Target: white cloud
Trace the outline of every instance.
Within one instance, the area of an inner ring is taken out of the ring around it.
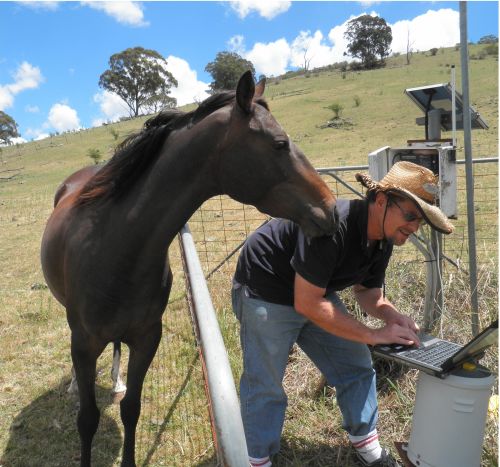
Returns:
[[[50,136],[45,130],[28,128],[24,133],[26,137],[35,140],[35,141],[40,140],[46,138]]]
[[[233,36],[228,42],[229,48],[253,63],[257,73],[272,76],[283,74],[288,70],[294,68],[303,68],[306,60],[309,61],[309,69],[320,67],[344,61],[352,61],[351,57],[343,55],[347,50],[348,41],[343,37],[349,21],[361,15],[353,15],[342,24],[333,27],[328,33],[326,38],[319,29],[314,34],[309,31],[301,31],[297,37],[289,43],[284,39],[266,43],[255,43],[250,50],[246,50],[244,37],[240,35]],[[410,31],[410,40],[413,50],[428,50],[434,47],[451,47],[460,41],[459,22],[459,13],[451,9],[442,9],[437,11],[429,10],[424,14],[409,20],[402,20],[391,25],[393,40],[391,47],[393,52],[406,52],[408,31]],[[375,12],[365,13],[374,16],[380,16]]]
[[[26,143],[27,141],[25,138],[21,137],[10,138],[10,144],[14,144],[13,145]],[[5,146],[5,144],[1,145],[4,146]]]
[[[311,69],[327,65],[340,60],[337,60],[338,56],[335,52],[335,48],[326,43],[325,43],[323,34],[318,30],[312,35],[308,30],[307,32],[301,31],[292,43],[291,66],[304,68],[307,62],[308,69]]]
[[[0,86],[0,110],[5,110],[3,109],[13,106],[15,95],[25,90],[37,88],[44,79],[39,68],[34,66],[27,62],[23,62],[13,74],[14,82],[12,83]]]
[[[232,37],[227,42],[229,49],[230,50],[241,55],[245,52],[244,37],[241,35],[236,35]]]
[[[279,0],[237,0],[233,1],[230,1],[231,8],[237,13],[240,18],[244,18],[254,11],[258,13],[261,16],[269,20],[288,10],[291,5],[291,1]]]
[[[347,28],[347,22],[354,18],[352,17],[340,25],[336,26],[329,31],[328,36],[329,40],[332,45],[332,51],[333,63],[345,61],[347,58],[343,54],[347,51],[347,47],[348,41],[344,38],[344,34]]]
[[[167,62],[166,68],[174,77],[178,83],[178,87],[172,87],[171,90],[170,95],[177,99],[178,106],[200,101],[206,99],[209,95],[207,91],[209,84],[198,80],[196,71],[191,69],[188,62],[178,57],[177,57],[171,55],[166,58]]]
[[[106,90],[105,90],[94,95],[93,98],[94,102],[98,103],[101,111],[105,118],[97,118],[92,122],[92,126],[99,126],[103,123],[109,121],[113,122],[117,121],[122,117],[129,117],[129,109],[126,103],[117,95]]]
[[[381,3],[380,1],[360,1],[361,6],[365,8],[368,8],[374,5]]]
[[[250,51],[245,53],[244,55],[246,59],[252,62],[256,70],[257,74],[263,74],[267,76],[274,76],[282,74],[286,72],[290,59],[291,50],[289,45],[286,40],[282,38],[270,43],[256,43]]]
[[[59,6],[59,2],[55,1],[41,0],[36,1],[32,1],[22,0],[24,1],[20,1],[16,2],[18,3],[29,8],[37,10],[44,10],[53,11],[57,10]]]
[[[14,95],[8,90],[7,86],[0,86],[0,110],[3,110],[12,106],[14,101]]]
[[[148,22],[144,20],[144,13],[141,6],[138,2],[130,1],[106,1],[102,2],[92,1],[83,1],[81,4],[100,11],[103,11],[110,16],[122,24],[138,27],[149,26]]]
[[[48,120],[46,124],[53,128],[58,132],[62,132],[72,130],[76,130],[81,128],[79,119],[76,110],[70,107],[66,104],[56,103],[51,108],[49,112]]]
[[[435,47],[450,47],[460,42],[459,13],[451,9],[441,9],[437,11],[429,10],[425,14],[418,16],[411,20],[405,20],[399,21],[391,25],[393,37],[392,48],[393,52],[405,53],[407,49],[408,33],[409,31],[409,39],[413,50],[425,51]]]

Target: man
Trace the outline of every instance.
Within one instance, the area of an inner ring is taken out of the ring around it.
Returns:
[[[244,364],[240,385],[241,410],[251,466],[271,467],[270,456],[278,452],[287,401],[282,382],[290,350],[294,343],[298,344],[326,377],[328,384],[336,388],[337,401],[343,415],[343,424],[362,466],[399,466],[393,457],[379,445],[376,423],[378,417],[375,378],[368,344],[396,343],[419,346],[418,327],[412,319],[401,314],[382,292],[386,269],[394,245],[403,245],[424,221],[438,231],[448,234],[454,230],[447,218],[434,204],[438,191],[437,178],[430,170],[409,162],[398,162],[380,182],[375,182],[367,174],[357,174],[355,178],[367,188],[367,199],[336,201],[341,224],[333,237],[306,238],[296,223],[275,218],[252,234],[241,251],[234,279],[232,295],[234,310],[241,324],[240,333]],[[368,314],[382,320],[383,325],[375,329],[367,326],[350,315],[335,292],[352,286],[358,304]]]

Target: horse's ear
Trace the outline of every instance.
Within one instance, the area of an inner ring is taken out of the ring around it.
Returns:
[[[255,90],[255,98],[259,98],[263,96],[265,89],[266,82],[266,78],[264,77],[262,77],[260,81],[257,84]]]
[[[241,76],[241,77],[238,83],[236,93],[236,99],[238,104],[242,110],[248,114],[251,112],[252,101],[255,93],[255,84],[253,79],[252,72],[249,70]]]

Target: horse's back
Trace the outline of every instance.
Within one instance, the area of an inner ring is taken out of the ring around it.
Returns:
[[[54,198],[54,202],[53,207],[55,208],[63,199],[79,190],[100,170],[101,166],[94,165],[79,170],[71,175],[65,180],[61,184],[56,191]]]

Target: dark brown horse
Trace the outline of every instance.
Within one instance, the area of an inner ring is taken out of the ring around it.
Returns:
[[[122,466],[135,466],[135,432],[140,410],[140,396],[145,375],[158,347],[162,331],[161,318],[168,300],[172,279],[167,253],[171,241],[195,210],[207,199],[218,194],[226,194],[241,202],[254,205],[265,214],[293,219],[311,236],[334,233],[337,225],[333,195],[310,164],[271,115],[263,98],[264,81],[255,86],[251,73],[247,72],[241,77],[236,91],[217,94],[204,101],[195,111],[188,113],[173,111],[162,113],[146,122],[142,131],[124,141],[111,160],[101,168],[86,168],[70,176],[57,191],[55,208],[49,220],[42,240],[41,257],[44,274],[51,292],[65,306],[71,333],[71,353],[79,390],[80,406],[77,422],[81,443],[81,466],[90,466],[91,444],[99,422],[99,413],[95,398],[96,360],[109,342],[124,342],[130,348],[126,394],[121,403],[120,409],[125,431]]]

